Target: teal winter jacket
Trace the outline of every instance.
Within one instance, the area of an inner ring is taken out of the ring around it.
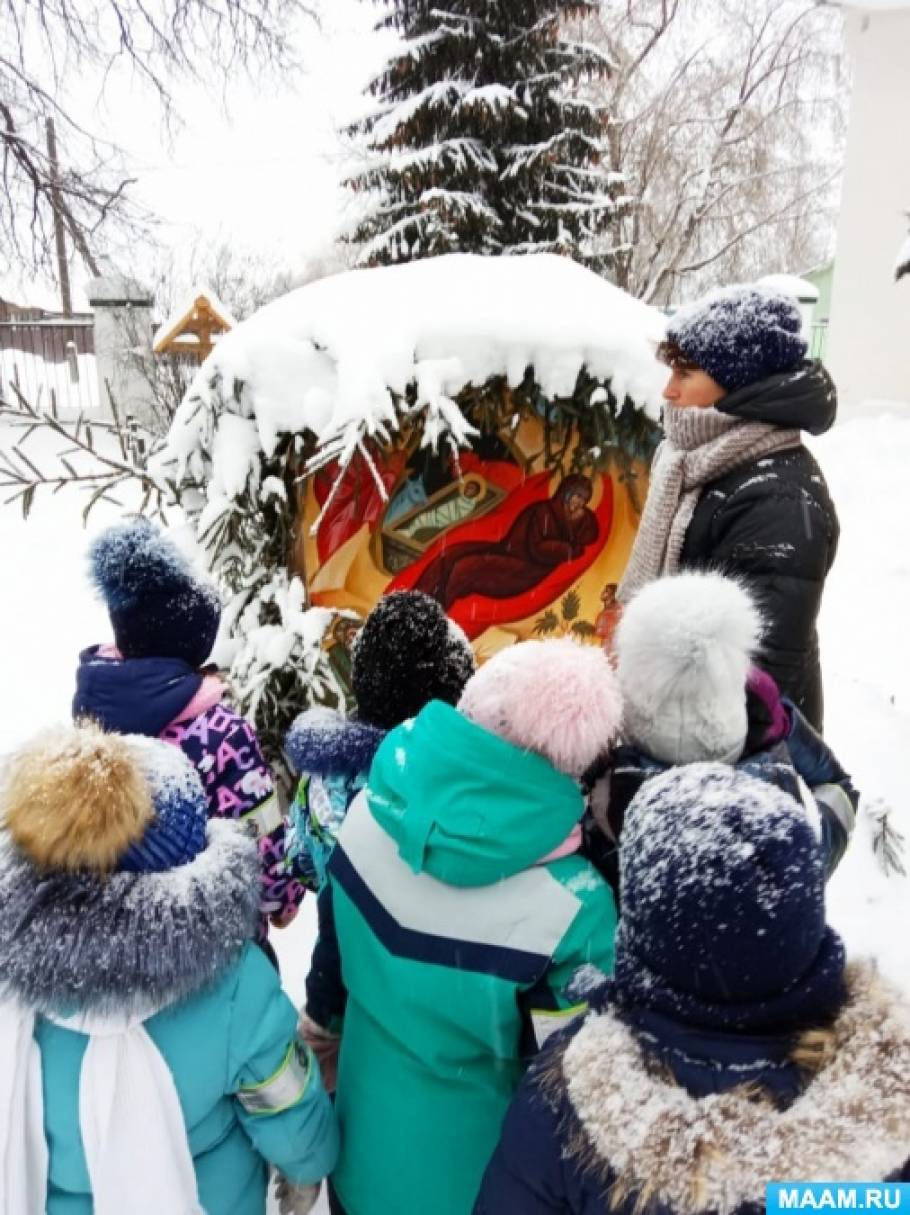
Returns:
[[[329,867],[343,976],[349,994],[341,1040],[337,1100],[343,1147],[333,1183],[347,1215],[386,1215],[390,1212],[468,1215],[510,1100],[537,1045],[575,1010],[565,988],[578,968],[587,964],[607,974],[612,970],[616,916],[611,890],[587,861],[575,854],[545,862],[582,817],[583,800],[577,785],[536,754],[524,753],[437,700],[388,735],[375,756],[366,789],[355,799],[340,830]]]
[[[316,1182],[331,1170],[337,1155],[337,1126],[315,1062],[296,1037],[296,1013],[269,961],[249,938],[255,931],[258,908],[258,858],[254,844],[233,824],[213,822],[206,850],[188,865],[162,874],[117,873],[104,880],[84,874],[58,875],[52,900],[47,898],[47,880],[7,844],[0,848],[0,891],[6,907],[0,931],[0,969],[4,991],[36,1010],[34,1035],[41,1053],[45,1131],[49,1150],[47,1215],[92,1215],[91,1189],[80,1133],[79,1104],[80,1069],[89,1038],[57,1023],[57,1015],[158,1007],[143,1023],[173,1077],[196,1173],[200,1203],[208,1215],[264,1215],[269,1162],[295,1182]],[[122,1211],[130,1211],[130,1195],[124,1193]]]

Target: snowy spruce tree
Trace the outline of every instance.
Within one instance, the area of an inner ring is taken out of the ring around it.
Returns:
[[[349,131],[363,144],[365,167],[347,183],[355,191],[369,194],[376,204],[348,238],[359,246],[361,265],[389,264],[452,252],[491,254],[554,252],[568,255],[595,270],[609,274],[618,222],[627,207],[620,174],[608,172],[603,163],[608,112],[578,96],[585,82],[610,76],[611,62],[600,49],[565,38],[565,21],[594,12],[598,6],[588,0],[446,0],[392,0],[392,9],[379,24],[399,31],[405,41],[370,87],[377,107]]]

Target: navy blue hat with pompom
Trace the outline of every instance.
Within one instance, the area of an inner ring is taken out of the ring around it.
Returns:
[[[161,872],[189,863],[206,847],[207,799],[198,773],[181,751],[170,743],[141,736],[127,736],[139,767],[148,782],[155,815],[140,839],[128,847],[116,866],[119,871],[136,873]]]
[[[91,578],[106,603],[118,649],[125,658],[180,658],[192,666],[200,666],[211,653],[219,625],[221,605],[217,590],[196,577],[187,559],[171,541],[148,520],[139,518],[110,527],[95,539],[89,550]]]
[[[617,941],[614,984],[621,1001],[675,1016],[690,1022],[738,1029],[821,1024],[843,1000],[843,943],[825,923],[824,862],[817,831],[803,806],[777,787],[722,763],[696,763],[674,768],[646,782],[627,809],[620,851],[622,914]]]
[[[667,341],[677,346],[685,357],[708,374],[728,392],[796,368],[807,355],[807,343],[802,334],[802,315],[796,302],[787,296],[756,288],[747,287],[728,290],[679,311],[671,320],[667,329]]]

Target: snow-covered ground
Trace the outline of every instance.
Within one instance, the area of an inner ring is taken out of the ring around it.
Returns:
[[[841,522],[841,540],[837,559],[827,583],[820,627],[826,698],[825,734],[867,800],[882,798],[893,806],[893,818],[910,841],[910,639],[906,621],[910,598],[910,548],[906,539],[910,518],[910,408],[880,404],[866,412],[860,407],[825,436],[810,442],[831,487]],[[910,918],[910,878],[883,878],[869,848],[867,819],[861,815],[855,840],[829,887],[830,917],[854,954],[872,954],[885,972],[910,993],[910,943],[905,926]]]
[[[821,628],[826,685],[826,735],[868,799],[883,798],[894,807],[894,820],[910,838],[910,636],[905,622],[910,601],[910,551],[906,533],[910,520],[910,410],[877,408],[869,412],[858,411],[812,445],[827,476],[840,514],[842,530],[841,550],[827,585]],[[0,755],[45,724],[68,717],[77,651],[108,634],[106,614],[89,592],[84,575],[84,553],[88,538],[114,516],[113,507],[97,510],[83,530],[79,498],[63,495],[38,501],[27,524],[13,508],[0,511],[0,541],[4,572],[0,587],[0,620],[4,698],[0,710]],[[853,844],[829,888],[830,917],[845,938],[852,955],[873,955],[887,974],[910,992],[910,878],[884,877],[872,855],[865,819],[861,819]],[[315,908],[309,900],[297,922],[276,937],[284,978],[291,997],[300,1002],[315,928]],[[9,443],[9,433],[0,428],[0,443]]]

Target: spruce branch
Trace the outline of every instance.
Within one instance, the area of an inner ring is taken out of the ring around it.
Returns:
[[[22,432],[11,445],[0,447],[0,492],[11,491],[3,501],[4,506],[18,501],[26,518],[40,489],[55,494],[66,488],[74,488],[89,495],[82,515],[86,520],[94,506],[102,500],[120,506],[113,490],[134,484],[142,491],[144,509],[151,508],[152,515],[164,519],[166,502],[176,500],[176,487],[155,477],[131,451],[137,450],[135,433],[123,425],[114,406],[113,421],[89,420],[82,412],[72,421],[66,421],[29,400],[17,385],[11,384],[13,401],[0,396],[0,422],[14,432]],[[49,469],[36,462],[26,450],[26,445],[37,432],[50,433],[61,441],[61,449],[54,454],[55,466]],[[99,446],[95,435],[103,435],[110,441]]]
[[[865,816],[870,831],[873,853],[883,872],[889,876],[907,876],[906,858],[906,840],[904,835],[893,823],[894,810],[883,798],[876,798],[864,805]]]

